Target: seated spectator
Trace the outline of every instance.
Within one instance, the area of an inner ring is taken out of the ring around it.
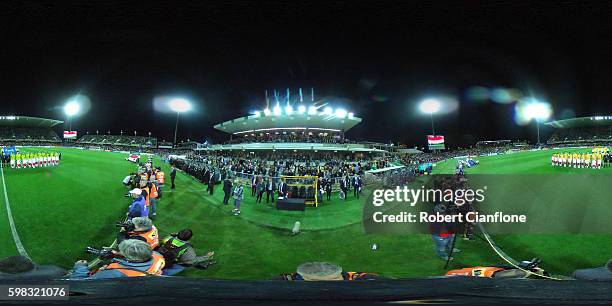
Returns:
[[[67,271],[59,267],[51,265],[37,265],[28,258],[23,256],[13,256],[0,259],[0,281],[5,280],[37,280],[60,279],[67,274]]]
[[[177,233],[169,235],[162,240],[162,243],[158,250],[164,257],[166,262],[166,267],[164,268],[163,275],[174,275],[181,272],[187,267],[193,267],[201,269],[205,269],[214,264],[213,257],[215,253],[211,251],[203,256],[197,256],[197,255],[194,249],[188,241],[192,238],[193,234],[190,229],[183,229]]]
[[[75,263],[73,270],[68,279],[94,279],[115,278],[130,277],[153,276],[160,276],[165,265],[165,261],[162,255],[151,250],[148,244],[142,241],[134,239],[127,239],[119,244],[119,251],[110,264],[106,265],[95,271],[90,272],[88,269],[88,262],[85,260],[80,260]]]

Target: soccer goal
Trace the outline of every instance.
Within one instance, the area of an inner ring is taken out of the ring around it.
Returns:
[[[281,180],[283,180],[287,185],[287,192],[289,197],[292,198],[304,199],[306,205],[311,205],[318,208],[319,199],[318,190],[318,176],[281,176]]]

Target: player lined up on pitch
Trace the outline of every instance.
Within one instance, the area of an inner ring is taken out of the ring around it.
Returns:
[[[551,165],[560,167],[583,168],[600,169],[603,167],[610,167],[611,157],[609,153],[554,153],[551,158]]]
[[[59,165],[61,156],[59,153],[53,152],[38,152],[36,153],[18,153],[10,154],[10,167],[13,169],[38,168],[55,166]]]

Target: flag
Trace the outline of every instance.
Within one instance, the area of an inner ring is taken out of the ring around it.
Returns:
[[[427,137],[429,149],[431,150],[436,149],[443,149],[445,148],[444,143],[444,136],[436,135],[428,135]]]
[[[75,131],[64,131],[64,139],[76,139],[77,137],[77,132]]]

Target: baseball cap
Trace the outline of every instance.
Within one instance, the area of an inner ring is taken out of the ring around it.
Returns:
[[[130,191],[128,192],[131,194],[141,195],[142,194],[142,190],[138,188],[135,188]]]

